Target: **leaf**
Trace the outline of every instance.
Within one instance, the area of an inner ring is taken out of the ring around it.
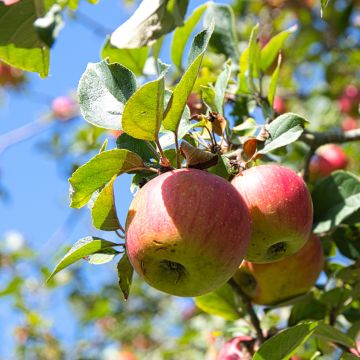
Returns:
[[[344,221],[349,216],[353,214],[360,209],[360,179],[352,173],[344,171],[336,171],[330,176],[317,183],[313,191],[312,195],[314,206],[314,232],[319,233],[328,231],[336,227]]]
[[[239,41],[238,41],[235,28],[235,17],[232,9],[229,5],[225,4],[221,4],[209,3],[208,8],[205,14],[204,25],[207,26],[213,21],[215,21],[215,27],[213,35],[210,41],[210,47],[220,53],[224,54],[227,58],[231,58],[234,63],[238,62],[239,57],[238,46]]]
[[[95,228],[106,231],[114,231],[120,228],[120,226],[116,211],[114,195],[113,184],[116,179],[116,174],[105,187],[101,190],[96,199],[92,207],[91,212],[93,224]]]
[[[227,62],[224,67],[224,69],[220,74],[217,79],[215,86],[215,96],[214,100],[216,108],[215,108],[218,113],[222,115],[224,115],[224,104],[225,94],[228,83],[230,79],[231,71],[231,62]]]
[[[71,187],[70,195],[71,199],[70,207],[79,208],[85,205],[89,200],[94,192],[103,186],[112,179],[114,175],[120,175],[121,173],[133,171],[144,168],[143,160],[137,155],[127,150],[113,149],[114,150],[105,151],[97,155],[80,167],[74,172],[69,180]]]
[[[89,255],[96,253],[105,249],[111,248],[118,245],[118,244],[105,240],[95,237],[88,236],[88,237],[83,238],[78,241],[72,247],[60,261],[56,266],[54,270],[51,274],[47,280],[47,282],[52,278],[59,272],[65,268]]]
[[[218,155],[200,149],[193,146],[186,141],[182,141],[180,148],[181,152],[186,160],[186,166],[189,168],[205,169],[210,167],[217,163]]]
[[[295,304],[294,305],[291,310],[290,316],[288,320],[288,325],[291,326],[295,325],[303,320],[319,320],[324,319],[327,313],[326,306],[314,298],[306,299],[306,300]]]
[[[88,255],[85,259],[87,262],[93,265],[101,265],[109,262],[113,260],[113,259],[118,253],[119,252],[112,248],[109,248],[102,250],[99,252],[94,254]]]
[[[90,123],[96,126],[108,129],[118,130],[122,130],[121,121],[123,111],[126,102],[136,90],[136,79],[134,74],[128,69],[122,65],[118,64],[108,64],[105,60],[98,63],[89,63],[79,82],[78,89],[78,94],[80,109],[83,117]]]
[[[343,353],[340,358],[340,360],[358,360],[359,358],[359,356],[351,354],[352,353]]]
[[[228,320],[236,320],[240,318],[240,312],[239,314],[237,303],[236,305],[234,294],[229,284],[225,284],[216,290],[207,294],[200,296],[194,298],[195,303],[198,308],[205,312],[210,314],[219,316],[224,318]]]
[[[118,275],[119,279],[119,285],[124,297],[125,301],[128,299],[130,291],[130,287],[132,282],[133,272],[134,271],[126,253],[125,253],[120,260],[117,266]]]
[[[126,133],[134,138],[153,141],[158,139],[158,134],[163,117],[165,88],[164,79],[168,67],[167,64],[164,70],[163,70],[158,79],[145,84],[134,93],[125,105],[122,121],[123,128]]]
[[[207,4],[203,4],[195,9],[189,17],[181,27],[177,27],[174,33],[173,38],[171,44],[171,58],[174,65],[180,70],[182,69],[182,60],[185,47],[190,36],[194,28],[199,21],[204,12],[207,7]]]
[[[54,4],[47,13],[46,13],[44,17],[40,17],[34,22],[34,26],[37,33],[39,37],[48,47],[52,46],[60,31],[63,27],[64,23],[61,15],[62,9],[60,5]]]
[[[248,54],[248,82],[249,88],[253,91],[257,90],[254,81],[254,76],[257,77],[259,76],[260,58],[260,49],[258,41],[259,24],[257,24],[252,30],[249,41]]]
[[[268,100],[270,105],[273,106],[278,81],[279,73],[281,62],[282,59],[281,54],[280,55],[279,53],[277,66],[272,75],[271,78],[269,85],[268,94]]]
[[[324,12],[326,8],[330,2],[330,0],[321,0],[321,5],[320,14],[322,19],[324,16]]]
[[[118,63],[124,66],[133,72],[134,74],[139,76],[143,74],[143,69],[147,60],[149,52],[149,48],[145,47],[129,49],[124,49],[113,46],[110,41],[108,37],[101,51],[101,56],[103,60],[108,59],[109,63]]]
[[[233,133],[242,136],[252,136],[255,134],[257,127],[257,125],[255,119],[251,118],[247,118],[245,121],[238,125],[232,128]]]
[[[293,113],[286,113],[278,117],[268,125],[265,127],[269,134],[269,138],[266,140],[263,148],[256,153],[260,154],[265,154],[269,152],[287,145],[297,140],[304,131],[304,127],[307,122],[305,119],[298,115]]]
[[[253,356],[253,360],[278,360],[280,359],[285,360],[290,358],[313,334],[317,326],[318,322],[309,322],[294,326],[282,331],[265,342],[260,348]]]
[[[6,6],[0,2],[0,58],[5,62],[20,69],[33,72],[38,72],[42,78],[48,76],[50,58],[49,49],[39,38],[33,24],[37,18],[43,16],[46,10],[41,1],[31,0],[22,0],[10,6]]]
[[[9,295],[17,293],[20,289],[21,291],[21,285],[22,285],[24,280],[20,277],[16,276],[14,276],[4,288],[0,290],[0,297]]]
[[[281,32],[272,38],[265,46],[261,51],[261,69],[264,73],[268,69],[278,55],[284,44],[289,35],[297,30],[297,25],[295,25],[290,28],[286,30]]]
[[[233,174],[234,176],[234,169],[231,165],[230,161],[226,156],[222,155],[218,157],[218,161],[216,165],[209,168],[208,171],[209,172],[224,178],[228,181]]]
[[[126,149],[135,153],[140,156],[143,160],[148,162],[152,159],[159,159],[159,156],[156,150],[154,143],[144,140],[136,139],[125,133],[122,133],[117,139],[116,143],[118,149]]]
[[[210,111],[214,111],[216,110],[215,97],[215,88],[212,86],[208,86],[200,85],[202,100]]]
[[[132,16],[112,33],[111,38],[111,44],[119,48],[138,48],[151,45],[161,36],[170,32],[178,26],[181,26],[188,6],[188,0],[181,1],[173,0],[154,0],[150,2],[145,0],[143,0]]]
[[[360,259],[360,223],[354,225],[348,226],[344,226],[338,227],[332,235],[332,237],[335,242],[336,246],[342,255],[353,260],[357,260]]]
[[[205,52],[214,28],[213,22],[210,27],[196,35],[193,42],[190,50],[188,63],[190,63],[186,71],[175,88],[167,106],[163,123],[164,128],[173,132],[176,133],[189,96],[197,78],[203,56]]]
[[[335,343],[343,345],[349,348],[354,348],[355,346],[355,342],[347,335],[343,333],[339,330],[329,325],[324,324],[323,322],[319,322],[317,327],[316,327],[314,335],[326,341]]]

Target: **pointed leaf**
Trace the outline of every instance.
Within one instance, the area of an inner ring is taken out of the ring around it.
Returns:
[[[174,64],[178,69],[182,69],[182,60],[185,47],[190,36],[194,28],[200,19],[207,7],[207,4],[203,4],[194,10],[191,15],[185,22],[183,26],[176,28],[173,37],[171,44],[171,59]]]
[[[119,279],[119,285],[122,292],[125,300],[127,300],[129,296],[132,279],[134,270],[130,262],[126,253],[125,253],[120,260],[117,266],[118,275]]]
[[[129,19],[113,32],[111,36],[111,43],[118,48],[138,48],[152,45],[159,38],[163,35],[173,30],[177,26],[181,26],[188,6],[188,0],[179,1],[173,0],[153,0],[151,1],[143,0],[133,15]]]
[[[210,314],[219,316],[224,318],[228,320],[236,320],[240,318],[240,314],[238,310],[238,306],[235,300],[234,293],[231,288],[229,284],[225,283],[223,286],[216,290],[207,294],[200,296],[194,298],[195,303],[198,308],[205,312]]]
[[[199,71],[203,56],[206,50],[210,38],[213,31],[214,25],[212,24],[208,29],[201,32],[195,36],[189,55],[189,64],[190,64],[185,73],[175,88],[168,104],[163,122],[164,128],[173,132],[177,132],[180,121],[186,105],[187,100],[195,83]]]
[[[224,102],[226,89],[229,81],[230,80],[231,70],[230,62],[229,62],[225,64],[224,69],[219,75],[215,85],[215,102],[216,110],[219,114],[224,115]]]
[[[114,150],[105,151],[95,156],[88,162],[83,165],[74,172],[69,180],[71,187],[70,195],[71,199],[70,207],[79,208],[85,205],[90,199],[92,194],[111,180],[114,175],[120,175],[121,173],[133,171],[144,168],[142,159],[137,155],[127,150],[114,149]]]
[[[163,117],[165,88],[164,79],[168,67],[167,65],[157,80],[147,83],[137,90],[131,97],[126,104],[124,110],[122,121],[123,128],[126,133],[131,136],[138,139],[154,141],[158,138],[158,134]]]
[[[96,199],[91,210],[92,219],[94,227],[101,230],[108,231],[112,231],[116,230],[120,228],[120,226],[116,211],[114,195],[113,184],[116,179],[115,175],[106,186],[101,190]]]
[[[360,209],[360,179],[355,175],[349,172],[343,171],[336,171],[330,176],[324,179],[316,185],[312,193],[312,195],[314,206],[314,232],[319,233],[328,231],[334,228],[340,224],[349,216],[353,214]]]
[[[321,338],[324,340],[335,343],[340,344],[349,348],[352,348],[356,347],[354,341],[347,335],[343,333],[339,330],[333,327],[322,322],[319,322],[318,326],[317,326],[314,335]]]
[[[294,326],[282,331],[265,342],[260,348],[253,356],[253,360],[280,360],[278,359],[286,360],[290,358],[313,334],[317,326],[317,322],[308,322],[310,323],[305,323]]]
[[[130,97],[136,90],[136,79],[134,74],[128,69],[122,65],[118,64],[108,64],[105,60],[98,63],[89,63],[79,82],[78,91],[79,103],[81,112],[85,120],[96,126],[108,129],[118,130],[122,130],[121,119],[125,104]]]
[[[113,259],[119,252],[112,248],[108,248],[100,251],[94,254],[88,255],[85,259],[87,262],[93,265],[101,265],[109,262],[113,260]]]
[[[264,73],[273,62],[278,55],[280,50],[282,49],[285,42],[289,35],[297,30],[297,26],[295,25],[288,29],[279,33],[270,40],[261,51],[261,69]]]
[[[124,66],[133,72],[134,74],[139,76],[143,74],[143,69],[149,53],[149,48],[145,47],[129,49],[124,49],[118,48],[110,44],[110,39],[108,38],[101,51],[101,56],[103,60],[108,59],[109,63],[118,63]]]
[[[268,91],[268,100],[270,105],[273,106],[278,80],[281,62],[281,55],[279,54],[277,66],[272,75],[271,78]]]
[[[95,237],[88,236],[79,240],[79,241],[75,243],[72,247],[60,261],[56,266],[54,270],[51,274],[47,280],[48,281],[55,275],[60,271],[74,263],[82,259],[87,256],[106,249],[111,248],[118,245],[118,244],[102,239]]]

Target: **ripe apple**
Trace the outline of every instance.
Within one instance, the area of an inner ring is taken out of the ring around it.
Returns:
[[[273,107],[277,114],[282,114],[286,112],[286,106],[284,101],[283,98],[279,97],[280,96],[275,96],[273,104]]]
[[[249,336],[238,336],[225,343],[218,354],[215,360],[251,360],[255,349],[254,350],[255,339]]]
[[[230,279],[240,265],[249,245],[251,230],[251,219],[244,200],[231,184],[218,176],[196,169],[177,169],[160,175],[143,186],[136,195],[130,207],[126,222],[126,248],[130,261],[140,276],[153,287],[170,294],[191,297],[201,295],[217,288]]]
[[[274,305],[308,292],[315,283],[323,267],[324,259],[321,240],[313,234],[302,249],[293,255],[283,260],[277,262],[265,264],[255,264],[244,260],[239,269],[234,276],[234,279],[254,303],[264,305]]]
[[[67,121],[71,119],[77,115],[78,111],[77,105],[76,104],[70,97],[66,96],[60,96],[55,98],[52,102],[51,107],[54,117],[62,121]]]
[[[352,113],[356,114],[357,113],[360,100],[360,89],[358,89],[355,85],[351,84],[350,84],[345,87],[338,101],[339,107],[341,112],[346,113]]]
[[[303,180],[292,169],[273,164],[256,166],[244,171],[233,179],[232,183],[245,200],[250,212],[253,224],[253,229],[249,249],[244,259],[257,263],[267,263],[280,260],[293,254],[301,248],[308,239],[311,231],[313,216],[313,208],[310,194]]]
[[[341,124],[341,128],[343,131],[347,131],[355,129],[358,127],[358,124],[356,119],[352,117],[347,117]]]
[[[309,169],[312,180],[330,175],[333,171],[346,168],[348,162],[347,157],[345,153],[340,146],[335,144],[331,144],[320,147],[311,160]]]
[[[24,73],[22,70],[11,66],[5,63],[0,61],[0,85],[3,86],[11,86],[16,88],[20,85],[25,82],[25,78]]]

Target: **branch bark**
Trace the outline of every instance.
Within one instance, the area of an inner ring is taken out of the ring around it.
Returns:
[[[262,344],[265,340],[265,338],[262,330],[261,327],[259,319],[255,311],[249,298],[248,297],[234,280],[235,279],[230,279],[228,282],[233,289],[241,299],[243,302],[247,312],[250,317],[251,322],[255,330],[260,344]]]

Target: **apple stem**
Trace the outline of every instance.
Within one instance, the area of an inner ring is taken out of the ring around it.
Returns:
[[[265,338],[262,331],[259,319],[254,309],[250,300],[247,295],[243,292],[240,286],[235,282],[233,278],[231,278],[228,282],[232,288],[237,294],[241,299],[244,304],[245,308],[247,312],[250,317],[251,322],[256,332],[259,343],[262,344],[265,340]]]

